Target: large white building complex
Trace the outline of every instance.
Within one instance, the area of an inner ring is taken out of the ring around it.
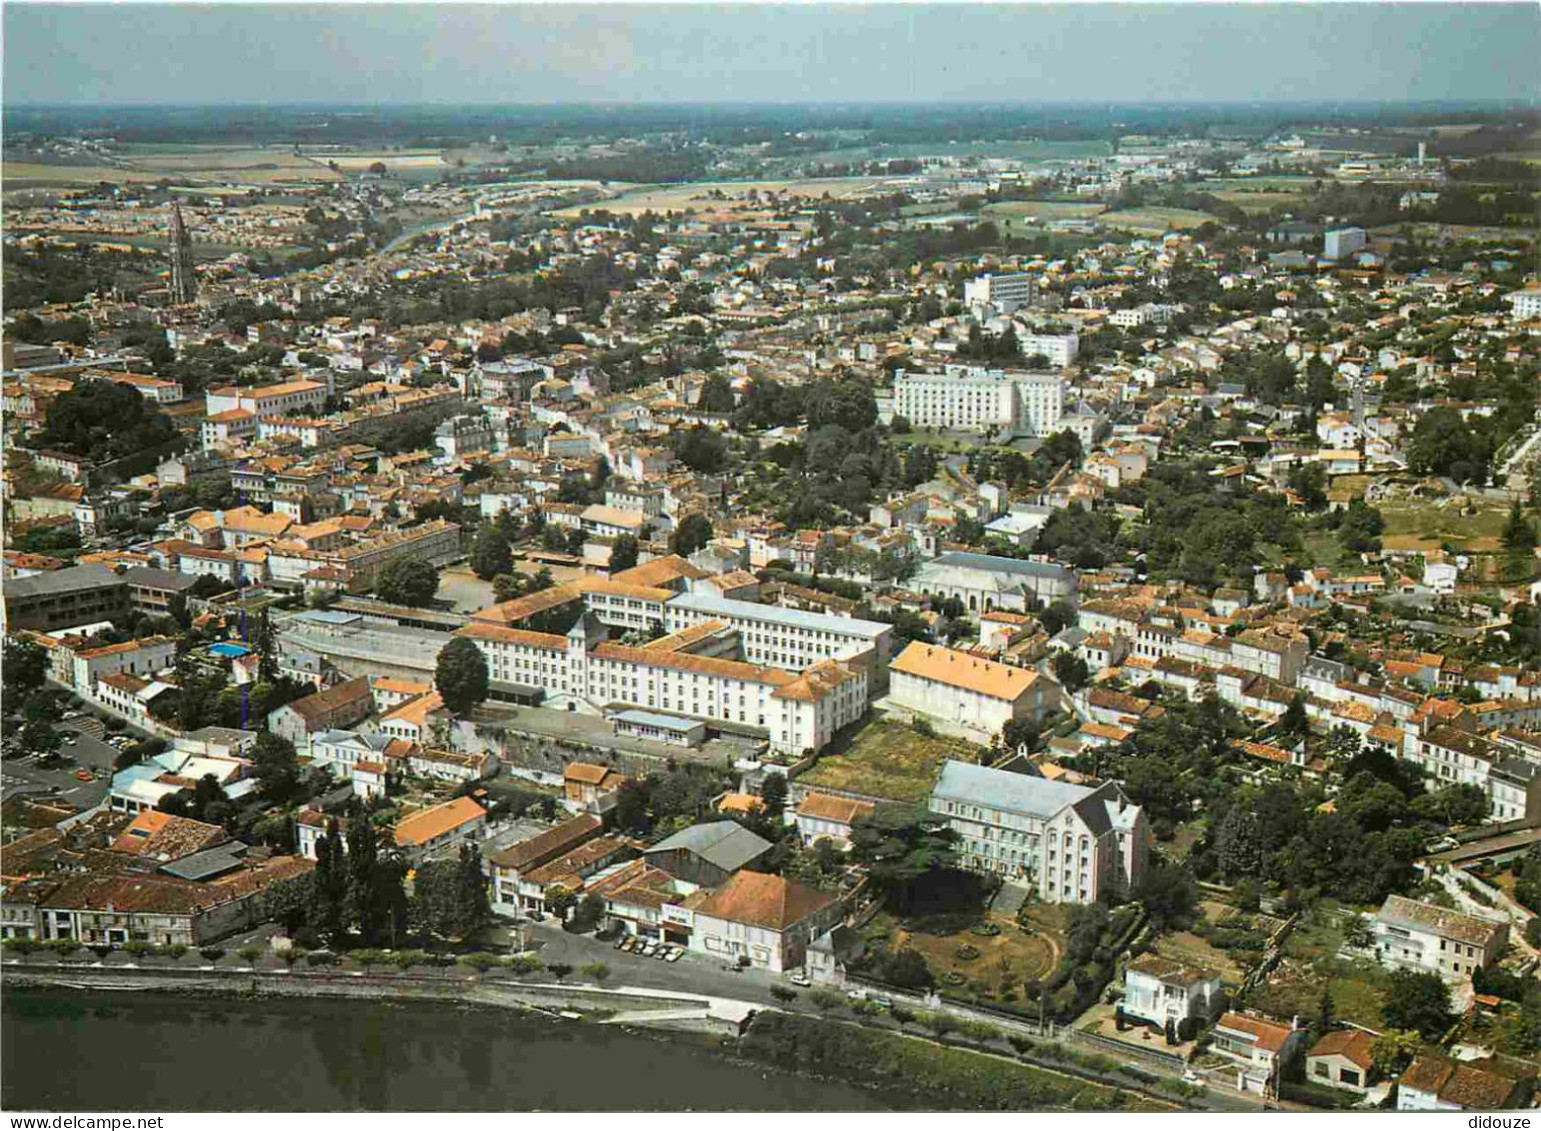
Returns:
[[[1446,979],[1458,981],[1469,977],[1478,966],[1489,967],[1503,954],[1508,942],[1507,922],[1486,919],[1391,894],[1386,899],[1372,922],[1375,951],[1382,963],[1435,973]]]
[[[869,683],[866,666],[824,659],[800,673],[723,656],[724,651],[738,651],[735,630],[719,623],[706,632],[696,626],[638,647],[609,642],[605,626],[589,612],[564,636],[475,621],[456,633],[473,641],[487,658],[490,678],[496,682],[539,689],[548,696],[580,702],[609,711],[636,707],[765,733],[772,751],[796,756],[825,747],[836,730],[858,720],[867,708]]]
[[[1051,436],[1064,413],[1065,381],[1059,374],[991,369],[980,366],[948,364],[939,372],[895,371],[894,411],[915,426],[986,432],[1005,430],[1015,435]]]
[[[959,837],[958,852],[964,867],[1001,876],[1008,882],[1031,883],[1042,900],[1055,903],[1093,903],[1105,895],[1127,893],[1140,883],[1146,862],[1149,831],[1142,809],[1130,802],[1114,781],[1093,788],[948,760],[930,798],[930,811],[946,820]]]

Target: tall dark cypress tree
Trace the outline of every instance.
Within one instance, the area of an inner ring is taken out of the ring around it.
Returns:
[[[356,927],[366,946],[377,945],[381,931],[385,925],[388,912],[380,903],[381,892],[375,874],[379,867],[377,834],[370,821],[367,811],[360,805],[355,805],[349,815],[346,832],[347,853],[344,921]]]
[[[344,902],[346,897],[347,879],[343,840],[335,818],[329,824],[327,833],[317,841],[317,862],[312,891],[312,904],[309,917],[311,927],[328,943],[335,943],[343,937]]]
[[[469,938],[486,925],[490,920],[491,912],[486,879],[483,873],[480,856],[476,849],[468,845],[462,845],[458,862],[457,889],[455,905],[459,929],[456,933],[462,938]]]

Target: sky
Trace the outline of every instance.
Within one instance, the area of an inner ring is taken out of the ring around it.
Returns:
[[[1497,3],[1143,4],[603,5],[39,4],[3,4],[3,95],[6,103],[192,103],[931,102],[1083,102],[1536,100],[1541,78],[1541,5]]]

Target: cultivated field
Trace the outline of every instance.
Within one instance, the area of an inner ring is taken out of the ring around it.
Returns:
[[[1098,223],[1143,234],[1159,235],[1169,231],[1195,228],[1209,222],[1218,222],[1218,218],[1208,213],[1193,210],[1159,207],[1149,207],[1116,212],[1103,213],[1097,217]]]
[[[41,163],[5,161],[0,167],[0,178],[6,190],[32,186],[51,185],[92,185],[100,183],[123,184],[134,182],[153,182],[162,178],[159,174],[110,167],[92,166],[58,165]]]
[[[872,178],[834,178],[802,180],[771,180],[736,182],[694,182],[678,184],[626,187],[618,196],[589,205],[564,208],[551,213],[559,218],[574,218],[584,210],[602,209],[618,215],[637,215],[649,211],[657,213],[678,212],[739,216],[756,211],[760,206],[749,200],[749,193],[810,198],[853,199],[874,194],[886,182]]]
[[[1225,203],[1234,205],[1249,213],[1263,213],[1293,205],[1301,199],[1301,194],[1286,192],[1256,191],[1226,189],[1214,191],[1212,195]]]
[[[377,162],[386,166],[387,170],[416,170],[446,168],[447,164],[439,151],[403,151],[370,152],[355,151],[344,154],[328,154],[316,155],[315,160],[323,164],[334,162],[341,170],[364,171]]]

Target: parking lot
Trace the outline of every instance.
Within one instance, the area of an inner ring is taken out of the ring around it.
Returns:
[[[108,791],[115,761],[120,751],[110,740],[114,735],[106,729],[105,716],[72,709],[76,717],[62,719],[56,727],[63,739],[58,751],[58,759],[43,760],[34,755],[8,752],[0,769],[0,795],[7,799],[17,796],[53,794],[79,809],[89,809],[98,804]],[[127,744],[146,736],[136,728],[126,727],[117,733]],[[81,780],[80,772],[90,774],[90,780]]]

